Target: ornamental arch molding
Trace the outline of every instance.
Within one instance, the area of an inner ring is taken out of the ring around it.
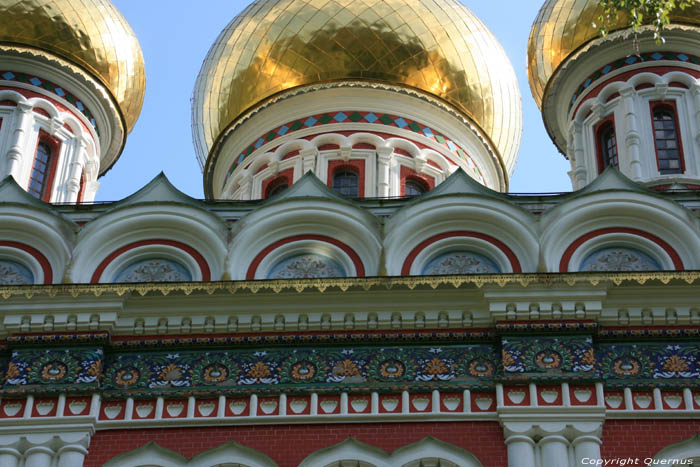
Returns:
[[[189,459],[174,451],[164,448],[153,442],[151,442],[133,451],[119,455],[106,463],[103,467],[277,467],[277,464],[264,454],[260,452],[233,442],[205,451]]]
[[[21,264],[32,272],[35,283],[62,283],[73,249],[75,225],[68,221],[52,210],[49,206],[37,200],[20,188],[10,177],[0,183],[0,202],[3,202],[3,208],[0,214],[0,258]]]
[[[697,465],[700,461],[700,434],[696,434],[691,438],[687,440],[667,446],[657,453],[653,459],[654,461],[653,465],[683,465],[683,461],[688,465]],[[687,462],[693,460],[692,464]]]
[[[599,191],[576,197],[564,202],[542,216],[542,257],[548,272],[559,272],[563,266],[567,271],[578,270],[577,266],[585,256],[584,251],[571,251],[572,246],[588,235],[592,239],[580,245],[590,252],[599,247],[616,245],[639,250],[657,259],[664,268],[692,270],[700,268],[700,259],[697,254],[700,249],[699,221],[691,217],[686,209],[673,202],[646,193],[611,189]]]
[[[494,197],[464,194],[421,197],[397,213],[387,222],[385,244],[386,266],[389,275],[420,274],[428,263],[440,255],[450,252],[469,251],[486,257],[495,263],[503,273],[537,271],[539,247],[536,222],[533,216],[519,207]]]
[[[482,467],[482,465],[474,455],[463,449],[431,437],[427,437],[420,441],[400,448],[389,454],[380,449],[350,438],[334,446],[312,453],[298,467],[421,467],[425,466],[444,467]]]
[[[71,271],[71,280],[75,283],[112,282],[121,270],[133,263],[154,258],[176,263],[184,267],[190,274],[192,280],[218,280],[222,277],[226,250],[227,228],[219,218],[203,209],[194,206],[180,205],[175,209],[171,202],[135,205],[117,208],[86,225],[79,235]]]
[[[236,224],[227,262],[227,270],[232,280],[242,280],[248,278],[267,278],[265,273],[281,261],[293,255],[318,252],[344,266],[348,275],[378,275],[381,245],[376,217],[333,194],[315,178],[311,182],[309,176],[261,208],[250,213]],[[304,192],[307,187],[315,190],[311,194],[327,194],[323,197],[295,199],[297,193]]]

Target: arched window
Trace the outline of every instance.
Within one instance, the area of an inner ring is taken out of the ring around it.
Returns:
[[[614,123],[611,121],[607,121],[599,127],[597,134],[598,139],[599,165],[599,171],[601,172],[610,166],[619,168],[619,162]]]
[[[413,197],[421,195],[427,191],[426,186],[421,181],[414,179],[406,179],[404,192],[404,196],[409,197]]]
[[[286,178],[281,178],[269,184],[266,190],[265,197],[266,199],[276,195],[286,190],[290,186]]]
[[[117,275],[113,282],[118,283],[133,283],[156,282],[188,282],[192,280],[192,276],[188,270],[180,263],[168,259],[158,258],[142,260],[130,264],[121,270]]]
[[[353,198],[359,197],[359,177],[357,173],[346,167],[342,167],[335,171],[333,175],[332,188],[341,195]]]
[[[37,198],[44,200],[48,202],[50,197],[51,180],[54,160],[54,151],[51,145],[44,141],[40,141],[37,146],[35,157],[33,163],[29,181],[28,192]]]
[[[681,144],[675,107],[671,104],[658,104],[652,104],[652,116],[654,132],[654,137],[657,159],[658,168],[660,174],[678,174],[683,173],[684,169]]]
[[[659,271],[663,269],[659,262],[654,258],[639,250],[626,247],[606,247],[601,249],[596,250],[584,258],[579,270],[583,272],[592,272],[623,271],[631,272],[638,271]]]

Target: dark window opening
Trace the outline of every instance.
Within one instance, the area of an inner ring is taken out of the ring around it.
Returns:
[[[270,185],[267,189],[265,198],[269,198],[279,194],[286,190],[289,186],[288,181],[287,183],[286,179]]]
[[[609,166],[619,168],[619,163],[617,146],[616,141],[615,129],[613,123],[608,123],[599,130],[600,146],[602,162],[602,168],[603,170]]]
[[[48,201],[49,193],[48,194],[50,171],[52,164],[53,151],[50,145],[44,142],[39,142],[33,164],[28,187],[28,192],[37,198]]]
[[[428,191],[423,183],[416,180],[411,179],[407,179],[405,183],[404,196],[409,197],[413,197],[418,196]]]
[[[341,168],[334,173],[333,177],[332,188],[341,195],[352,198],[356,198],[359,197],[359,178],[358,174],[346,168]]]
[[[682,148],[681,147],[675,110],[671,107],[664,105],[654,107],[652,115],[653,119],[654,138],[657,157],[658,166],[660,174],[678,174],[683,173]]]

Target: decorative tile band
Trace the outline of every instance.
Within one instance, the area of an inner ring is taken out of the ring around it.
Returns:
[[[230,177],[234,170],[251,154],[265,144],[295,131],[326,125],[349,123],[357,123],[387,126],[410,131],[438,143],[449,150],[467,163],[469,167],[477,173],[483,181],[483,177],[479,168],[465,150],[450,139],[439,132],[413,120],[389,114],[382,113],[355,111],[336,112],[319,114],[295,120],[276,128],[259,138],[244,151],[229,169],[226,180]]]
[[[307,348],[261,350],[194,352],[189,351],[119,354],[112,356],[107,364],[103,385],[103,390],[122,394],[175,393],[188,389],[201,390],[215,390],[241,393],[279,391],[281,387],[289,391],[321,391],[395,390],[400,387],[422,388],[428,390],[438,387],[480,387],[492,385],[497,366],[497,355],[492,346],[475,346],[409,347],[385,347]]]
[[[0,71],[0,76],[3,80],[28,84],[44,89],[67,101],[78,109],[86,117],[93,127],[97,130],[96,120],[90,111],[81,100],[52,82],[36,76],[20,72],[4,71]]]
[[[637,55],[631,55],[623,59],[620,59],[606,65],[596,71],[585,79],[574,94],[569,104],[570,110],[580,95],[594,83],[597,79],[610,73],[626,67],[645,62],[662,61],[674,61],[694,64],[695,65],[700,65],[700,57],[688,54],[675,52],[655,52],[648,52]]]
[[[77,393],[100,390],[108,397],[150,397],[156,395],[168,395],[174,397],[284,392],[291,394],[376,391],[383,393],[400,390],[424,391],[492,390],[499,381],[511,384],[573,382],[587,384],[603,380],[610,389],[632,386],[638,389],[700,387],[700,345],[696,342],[660,343],[608,343],[594,344],[592,336],[567,336],[523,336],[503,338],[500,343],[428,345],[373,345],[266,347],[233,348],[220,346],[195,350],[174,346],[169,350],[118,352],[89,347],[42,349],[31,348],[14,350],[8,362],[0,357],[4,378],[2,392],[6,395],[30,393],[34,394]]]

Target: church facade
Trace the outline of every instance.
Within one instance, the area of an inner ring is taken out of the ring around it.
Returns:
[[[494,35],[458,0],[374,1],[259,0],[251,4],[222,31],[205,60],[195,86],[192,111],[194,148],[202,167],[206,200],[191,199],[160,175],[135,194],[115,203],[92,203],[102,175],[117,161],[142,106],[145,87],[144,61],[134,33],[109,0],[0,0],[0,372],[0,465],[11,467],[141,466],[350,467],[570,467],[590,465],[690,465],[700,462],[700,60],[700,3],[675,12],[660,44],[649,30],[631,31],[622,15],[605,38],[591,25],[601,12],[596,0],[546,0],[533,26],[528,51],[530,85],[552,140],[571,164],[572,192],[556,195],[507,194],[522,134],[521,96],[512,67]]]

